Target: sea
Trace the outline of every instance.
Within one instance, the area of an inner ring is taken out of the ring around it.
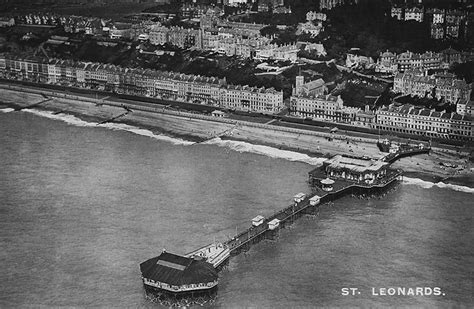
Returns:
[[[144,291],[138,264],[165,251],[182,254],[215,241],[224,241],[250,225],[251,219],[257,215],[267,216],[291,203],[292,197],[299,192],[310,192],[307,173],[324,160],[304,154],[241,142],[215,139],[204,143],[196,143],[121,124],[98,125],[70,115],[34,110],[13,111],[9,108],[0,108],[0,308],[98,307],[105,308],[164,308],[170,305],[152,301]],[[217,297],[201,307],[217,308],[412,307],[474,307],[474,261],[473,188],[463,184],[434,183],[406,176],[395,189],[378,198],[362,199],[349,196],[321,207],[317,216],[304,216],[289,227],[281,230],[277,239],[261,241],[247,252],[231,259],[227,267],[220,272]],[[423,287],[423,295],[406,295]],[[385,295],[390,287],[397,295]],[[441,295],[431,295],[436,287]]]

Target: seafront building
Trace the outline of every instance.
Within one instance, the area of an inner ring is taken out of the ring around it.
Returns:
[[[290,101],[290,115],[302,118],[308,118],[314,120],[349,124],[355,120],[355,116],[359,109],[345,106],[344,107],[342,98],[329,95],[302,94],[297,96],[291,96]]]
[[[453,139],[458,140],[472,141],[474,136],[472,118],[467,115],[462,115],[455,113],[440,112],[407,104],[399,106],[395,104],[379,109],[376,113],[376,128],[381,130],[399,133],[417,135],[435,138]]]
[[[399,134],[405,134],[414,135],[432,138],[449,139],[468,141],[474,141],[474,133],[472,111],[474,108],[474,102],[470,101],[465,107],[465,114],[441,112],[408,104],[402,105],[398,105],[394,103],[387,107],[383,107],[375,111],[371,111],[367,108],[363,111],[357,108],[345,107],[341,99],[329,96],[300,96],[291,98],[290,111],[290,115],[302,118],[308,118],[314,120],[349,125]]]
[[[290,115],[302,118],[308,118],[313,120],[346,123],[350,123],[355,120],[355,116],[359,109],[344,106],[341,98],[330,95],[326,95],[327,89],[324,80],[319,79],[305,83],[303,76],[300,75],[296,77],[296,82],[290,98]]]
[[[146,69],[132,69],[108,64],[75,62],[69,60],[49,59],[33,57],[24,58],[8,54],[9,55],[0,55],[0,77],[17,80],[101,90],[138,96],[145,96],[163,99],[210,105],[218,107],[244,111],[272,114],[280,112],[283,107],[283,92],[272,88],[229,85],[224,78],[209,77]]]
[[[367,105],[364,110],[358,108],[345,106],[342,98],[329,95],[325,95],[324,81],[318,80],[305,83],[303,76],[298,76],[290,101],[290,115],[295,117],[354,126],[361,128],[380,130],[397,134],[407,134],[435,138],[472,141],[474,132],[472,118],[472,112],[474,108],[474,102],[470,98],[471,89],[468,85],[448,74],[442,74],[432,78],[425,75],[410,81],[414,86],[408,90],[412,94],[419,94],[431,91],[439,96],[443,97],[446,101],[456,105],[457,109],[455,113],[442,112],[407,104],[403,105],[394,102],[390,106],[371,111]],[[408,77],[409,73],[404,73]]]

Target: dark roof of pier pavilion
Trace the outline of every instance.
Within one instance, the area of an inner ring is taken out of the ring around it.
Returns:
[[[174,254],[163,251],[161,255],[150,259],[140,264],[140,268],[143,277],[149,279],[176,286],[213,282],[218,278],[217,272],[211,264],[201,260],[197,260]]]

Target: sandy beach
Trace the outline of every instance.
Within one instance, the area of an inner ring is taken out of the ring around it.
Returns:
[[[243,121],[237,121],[214,119],[212,117],[181,112],[166,112],[160,107],[154,112],[135,110],[114,121],[146,129],[158,134],[164,134],[192,141],[203,141],[212,139],[225,132],[224,139],[240,141],[308,154],[312,157],[329,157],[336,154],[365,155],[374,158],[379,158],[385,155],[376,147],[376,140],[346,137],[341,135],[333,134],[333,139],[329,140],[330,133],[309,132],[297,129],[291,129],[273,126],[250,123]],[[393,168],[399,168],[405,171],[408,175],[412,174],[423,179],[433,181],[462,179],[464,183],[473,183],[473,164],[469,162],[467,153],[458,153],[451,150],[435,148],[428,154],[402,159],[393,164]],[[48,96],[50,100],[33,108],[37,110],[44,110],[73,115],[83,120],[97,123],[125,113],[125,109],[118,102],[115,106],[94,103],[88,98],[77,99],[61,98]],[[25,107],[45,100],[45,96],[40,94],[23,92],[15,90],[0,88],[0,108]],[[458,168],[441,167],[440,162],[456,164]]]

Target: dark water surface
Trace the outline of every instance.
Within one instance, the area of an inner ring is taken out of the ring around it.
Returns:
[[[82,127],[24,112],[0,113],[0,288],[0,307],[74,306],[79,307],[160,307],[145,299],[138,266],[140,262],[159,254],[163,248],[176,253],[184,253],[217,239],[222,241],[250,224],[249,220],[258,214],[268,215],[288,204],[295,192],[308,192],[307,173],[314,167],[306,163],[278,158],[282,154],[240,143],[224,147],[214,145],[192,145],[179,141],[170,142],[121,130],[104,129],[78,122]],[[260,243],[248,252],[232,259],[227,270],[221,271],[218,295],[213,307],[265,307],[408,306],[441,307],[461,305],[474,306],[473,190],[445,188],[410,179],[382,199],[361,200],[348,197],[322,208],[317,219],[303,217],[289,229],[282,230],[278,241]],[[412,287],[441,287],[444,296],[373,296],[371,288]],[[361,293],[355,296],[341,296],[343,287],[357,287]],[[295,153],[295,160],[308,161]]]

